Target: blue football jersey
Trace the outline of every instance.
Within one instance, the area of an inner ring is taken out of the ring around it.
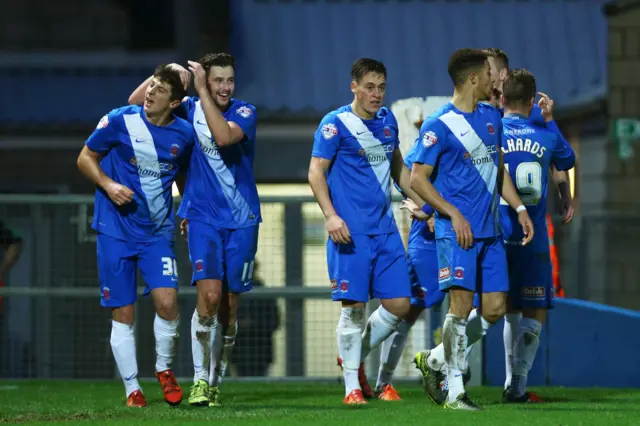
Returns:
[[[498,150],[501,142],[501,116],[499,111],[491,105],[479,103],[475,111],[468,113],[459,111],[450,101],[425,120],[421,128],[418,142],[415,146],[416,154],[414,162],[433,166],[437,176],[434,185],[444,199],[457,208],[470,224],[474,238],[490,238],[500,234],[499,220],[497,208],[499,197],[497,183],[499,160]],[[456,236],[449,218],[436,211],[436,238]]]
[[[177,173],[186,171],[195,141],[194,128],[186,121],[177,117],[171,124],[159,127],[148,122],[142,106],[126,106],[112,111],[101,119],[97,127],[85,143],[89,149],[103,155],[100,165],[105,174],[116,182],[124,185],[134,192],[133,201],[120,207],[116,206],[108,197],[105,191],[100,188],[96,190],[93,226],[97,231],[118,239],[130,241],[148,241],[158,238],[172,238],[174,226],[172,187]]]
[[[243,130],[245,137],[244,141],[225,147],[218,147],[213,139],[205,118],[199,98],[186,98],[181,107],[182,112],[195,129],[197,138],[197,143],[194,150],[182,202],[177,214],[183,218],[198,220],[221,228],[237,229],[256,225],[261,222],[260,204],[253,169],[256,133],[256,111],[254,106],[240,100],[232,99],[228,108],[222,115],[229,122],[234,122]]]
[[[312,156],[332,160],[331,165],[327,173],[327,181],[332,201],[337,214],[344,220],[353,235],[374,235],[393,232],[397,230],[391,204],[391,164],[394,152],[399,146],[397,121],[391,111],[385,107],[381,108],[373,119],[368,120],[362,119],[353,113],[351,106],[347,105],[329,113],[322,120],[315,134]]]
[[[541,232],[546,236],[546,199],[548,187],[548,176],[549,168],[553,163],[558,170],[569,170],[575,165],[575,155],[572,149],[556,132],[540,126],[523,116],[507,114],[503,119],[502,151],[504,155],[504,164],[509,173],[520,198],[527,209],[535,228],[535,235]],[[505,240],[517,242],[523,238],[522,229],[518,222],[517,213],[507,205],[505,201],[501,200],[500,209]],[[548,251],[548,245],[540,248],[544,251]]]
[[[426,221],[418,220],[414,219],[412,222],[408,239],[408,247],[416,249],[422,248],[426,245],[425,241],[433,241],[435,238],[435,234],[430,231]],[[405,164],[411,171],[418,151],[417,145],[421,144],[421,140],[418,138],[404,159]],[[431,182],[435,177],[434,173],[431,175]]]

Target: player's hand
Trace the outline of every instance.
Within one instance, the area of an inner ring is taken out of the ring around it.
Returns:
[[[194,85],[197,92],[199,93],[203,90],[207,90],[206,74],[201,64],[197,62],[193,61],[188,61],[189,69],[193,74],[194,78]]]
[[[400,207],[401,210],[406,210],[410,213],[412,218],[423,221],[426,221],[429,217],[422,209],[418,207],[414,201],[410,199],[404,199]]]
[[[326,224],[330,239],[335,243],[343,244],[347,244],[351,242],[351,237],[350,232],[346,224],[338,215],[334,214],[326,218]]]
[[[549,96],[542,92],[538,92],[538,95],[542,97],[538,102],[538,106],[540,107],[542,115],[546,123],[553,120],[553,111],[554,101]]]
[[[451,217],[451,222],[453,227],[456,234],[456,239],[461,248],[466,249],[470,248],[473,244],[473,236],[471,228],[469,223],[462,214],[458,213]]]
[[[430,232],[434,233],[435,231],[435,219],[434,215],[431,215],[427,221],[427,225],[430,231]]]
[[[188,220],[184,218],[180,224],[181,235],[186,236],[187,236],[188,230]]]
[[[563,218],[563,224],[567,224],[570,223],[574,215],[574,208],[572,202],[572,200],[562,201],[562,209],[561,214]]]
[[[121,206],[127,204],[133,200],[134,193],[127,187],[123,185],[112,181],[106,185],[104,189],[108,196],[117,206]]]
[[[522,211],[518,213],[518,220],[523,230],[524,237],[522,240],[522,246],[527,245],[532,239],[534,235],[534,231],[533,224],[526,210],[522,210]]]
[[[168,68],[177,72],[180,74],[180,77],[183,84],[184,89],[187,90],[191,79],[191,75],[190,72],[181,65],[176,63],[172,63],[167,65],[167,69]]]

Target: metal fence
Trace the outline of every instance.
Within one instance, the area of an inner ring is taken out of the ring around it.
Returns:
[[[111,313],[99,306],[99,289],[95,249],[96,233],[90,226],[93,212],[93,196],[62,196],[0,195],[0,218],[24,237],[23,253],[0,294],[4,296],[4,311],[0,317],[0,377],[75,378],[113,378],[116,374],[109,343]],[[261,197],[264,222],[260,230],[256,276],[265,284],[243,297],[242,303],[251,308],[240,311],[238,340],[235,352],[234,374],[247,374],[261,370],[272,377],[339,377],[340,372],[336,365],[337,346],[335,335],[339,306],[330,300],[330,286],[326,265],[325,244],[327,235],[322,214],[311,197]],[[180,337],[175,369],[178,376],[190,376],[193,372],[190,347],[190,320],[195,304],[195,291],[190,286],[191,271],[185,239],[178,235],[175,240],[179,272]],[[155,360],[153,329],[153,306],[150,300],[142,297],[137,304],[136,329],[139,368],[142,376],[152,377]],[[398,370],[398,376],[414,376],[409,359],[414,351],[428,345],[426,320],[416,325],[407,347],[406,356]],[[394,205],[397,222],[405,239],[410,225],[409,216],[399,211],[397,201]],[[278,327],[246,326],[242,324],[274,324]],[[367,369],[374,372],[375,357]]]

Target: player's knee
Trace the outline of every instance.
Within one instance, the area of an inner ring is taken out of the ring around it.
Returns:
[[[216,314],[217,308],[220,304],[221,298],[221,292],[214,289],[208,289],[198,293],[199,298],[201,299],[203,303],[206,308],[208,314],[211,315]]]
[[[163,319],[170,321],[174,320],[178,316],[177,297],[164,297],[156,302],[156,311],[158,315]]]
[[[506,311],[506,307],[504,301],[499,300],[495,300],[490,303],[483,303],[482,308],[482,317],[490,323],[494,324],[500,320],[505,315]]]
[[[410,298],[395,298],[391,299],[381,300],[381,303],[386,310],[400,319],[405,320],[409,315],[411,309]]]
[[[116,322],[129,325],[133,325],[135,316],[135,311],[132,304],[125,306],[112,309],[112,319]]]

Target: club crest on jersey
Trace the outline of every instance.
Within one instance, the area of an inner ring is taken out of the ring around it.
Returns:
[[[327,140],[331,139],[332,138],[338,134],[338,130],[336,126],[332,123],[328,123],[323,126],[321,130],[323,137]]]
[[[236,110],[236,113],[243,117],[243,118],[247,118],[252,115],[252,111],[249,107],[245,106],[242,106]]]
[[[97,129],[99,129],[107,127],[109,123],[108,115],[104,115],[100,120],[96,128]]]
[[[454,270],[454,277],[457,279],[463,279],[464,277],[464,268],[462,267],[456,267]]]
[[[494,135],[495,134],[495,130],[493,124],[488,122],[489,123],[486,123],[487,128],[488,132],[490,135]]]
[[[438,139],[436,135],[433,131],[428,131],[423,134],[422,141],[424,147],[430,147],[436,144]]]
[[[389,126],[385,126],[383,132],[385,137],[387,138],[391,138],[392,136],[392,132]]]
[[[196,271],[198,272],[202,272],[204,268],[203,260],[201,259],[197,259],[195,263]]]
[[[439,271],[439,280],[445,280],[449,278],[450,278],[450,267],[444,267],[446,268],[441,268]]]
[[[110,288],[108,287],[104,287],[102,293],[104,299],[106,300],[110,299]]]
[[[176,157],[178,155],[180,146],[177,144],[172,144],[170,151],[170,154],[174,157]]]

